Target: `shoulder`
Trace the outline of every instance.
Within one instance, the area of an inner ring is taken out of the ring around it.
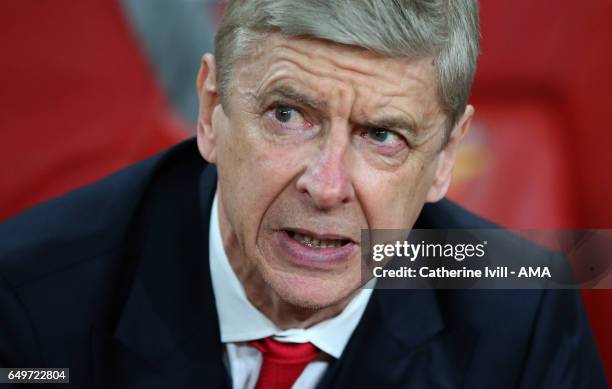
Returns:
[[[191,163],[201,167],[205,164],[198,155],[194,140],[190,140],[182,143],[162,153],[120,171],[104,179],[39,205],[0,224],[0,276],[4,277],[9,284],[16,286],[92,259],[120,249],[130,229],[130,225],[145,194],[160,174],[173,167]]]
[[[451,200],[445,198],[436,203],[429,203],[424,206],[414,228],[456,229],[466,229],[501,228],[498,225],[467,210]]]
[[[147,228],[151,225],[163,227],[174,215],[171,204],[184,202],[184,198],[190,199],[189,214],[193,215],[198,203],[198,185],[213,179],[200,180],[207,164],[199,155],[195,141],[189,140],[142,162],[131,166],[105,179],[40,205],[0,224],[0,322],[5,330],[0,337],[0,366],[27,366],[46,365],[45,361],[65,361],[65,365],[86,369],[87,363],[81,356],[90,354],[91,331],[94,327],[111,328],[120,314],[134,277],[141,264],[144,241],[165,239],[164,235],[150,238]]]
[[[491,367],[495,375],[489,376],[486,368],[472,375],[472,379],[498,380],[502,382],[518,382],[519,387],[606,387],[603,373],[579,290],[563,289],[522,288],[518,287],[514,289],[466,290],[436,290],[436,297],[440,314],[448,330],[459,329],[461,333],[474,334],[478,340],[471,358],[474,365]],[[456,229],[491,231],[503,262],[524,265],[548,265],[564,284],[571,284],[571,271],[564,257],[530,242],[468,211],[447,199],[438,203],[425,206],[415,228]]]

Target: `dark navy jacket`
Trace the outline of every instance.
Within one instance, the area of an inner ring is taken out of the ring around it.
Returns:
[[[0,225],[0,367],[70,367],[70,388],[226,388],[232,384],[222,361],[223,350],[208,265],[208,219],[216,182],[216,170],[202,160],[192,139],[164,153],[122,171],[106,179],[26,212]],[[570,290],[376,290],[341,358],[331,363],[319,387],[323,388],[606,388],[605,379],[578,292]],[[445,200],[425,206],[416,225],[422,228],[477,228],[491,225]]]

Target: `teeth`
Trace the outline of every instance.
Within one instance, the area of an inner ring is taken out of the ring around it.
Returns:
[[[294,233],[292,238],[309,247],[326,248],[332,248],[339,247],[343,244],[341,240],[322,240],[316,239],[310,236],[298,233]]]

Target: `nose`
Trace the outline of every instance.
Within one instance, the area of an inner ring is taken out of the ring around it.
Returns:
[[[316,208],[323,210],[330,210],[339,207],[352,201],[355,197],[355,192],[346,161],[347,159],[347,147],[343,144],[328,142],[323,148],[316,151],[314,157],[309,160],[304,171],[297,181],[297,190],[308,198]]]

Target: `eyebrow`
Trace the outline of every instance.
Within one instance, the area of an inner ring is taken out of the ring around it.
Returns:
[[[266,100],[272,96],[279,96],[285,99],[293,101],[305,106],[314,110],[324,110],[327,106],[326,102],[308,97],[291,86],[287,85],[278,85],[258,96],[256,98],[262,102]]]
[[[257,99],[262,103],[273,96],[278,96],[291,101],[296,102],[311,109],[321,111],[326,109],[327,102],[311,98],[289,85],[282,84],[274,87],[258,96]],[[417,139],[419,134],[417,130],[418,126],[411,118],[407,118],[403,116],[388,116],[356,123],[364,127],[373,128],[380,128],[391,129],[403,132],[411,139]]]

